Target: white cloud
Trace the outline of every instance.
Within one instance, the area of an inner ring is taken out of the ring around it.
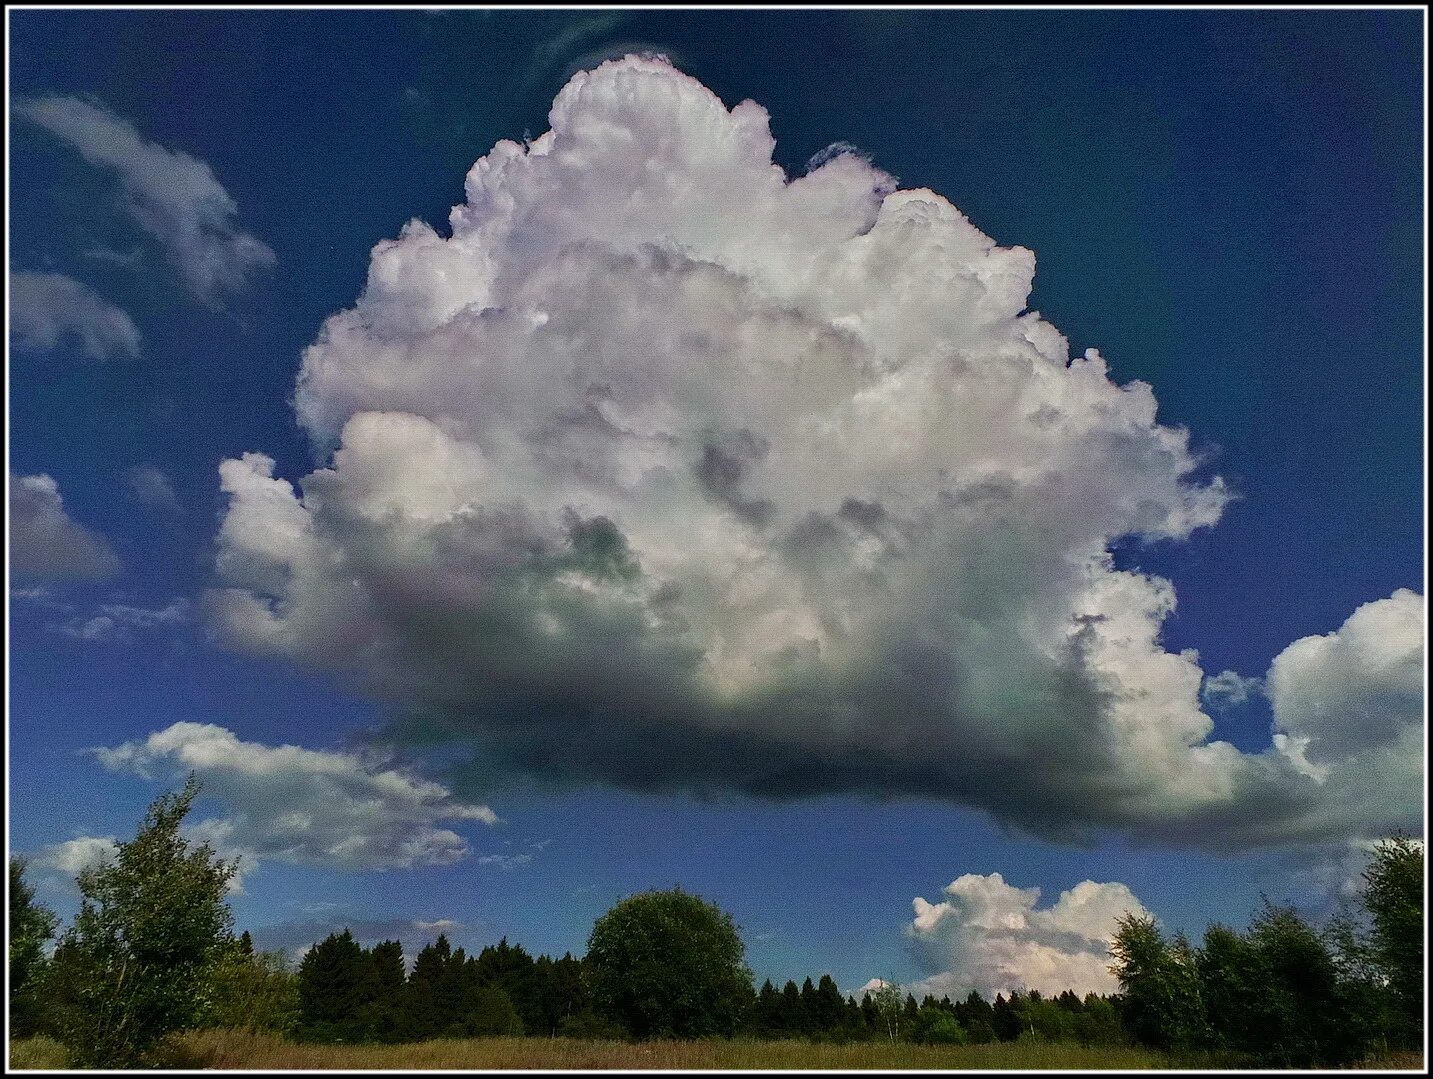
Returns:
[[[113,836],[80,836],[44,848],[34,856],[32,864],[38,868],[72,878],[87,868],[97,868],[112,861],[115,855],[117,839]]]
[[[432,920],[415,920],[411,923],[413,928],[426,931],[431,930],[444,931],[461,927],[462,923],[452,919],[443,918]]]
[[[1148,915],[1148,911],[1124,884],[1084,881],[1063,892],[1054,905],[1039,909],[1040,888],[1018,888],[1007,884],[999,873],[962,875],[944,888],[945,899],[933,904],[918,896],[913,902],[915,916],[905,932],[917,959],[931,974],[908,988],[919,998],[927,993],[959,999],[974,988],[989,999],[997,993],[1033,989],[1050,996],[1069,989],[1079,994],[1117,992],[1117,982],[1109,970],[1109,944],[1122,914]]]
[[[190,618],[190,606],[187,599],[179,596],[160,608],[148,608],[118,603],[100,605],[98,613],[73,615],[61,621],[48,623],[46,629],[82,640],[95,641],[127,638],[131,629],[145,630],[160,626],[169,626],[183,623]]]
[[[127,470],[126,479],[135,498],[142,503],[175,513],[180,509],[180,504],[171,482],[164,472],[153,466],[145,465],[137,465]]]
[[[491,854],[479,856],[476,860],[479,865],[492,866],[505,870],[512,870],[530,864],[534,857],[526,852],[513,855]]]
[[[1353,755],[1392,744],[1416,725],[1423,706],[1425,615],[1423,597],[1401,588],[1385,599],[1361,605],[1335,632],[1305,637],[1290,644],[1273,661],[1268,676],[1268,693],[1274,709],[1276,730],[1298,744],[1316,765],[1328,765]]]
[[[42,474],[26,476],[10,475],[9,505],[10,513],[10,564],[13,577],[20,580],[105,578],[119,570],[119,560],[103,538],[73,521],[66,513],[58,485],[50,475]]]
[[[71,96],[51,95],[22,99],[16,106],[16,114],[42,127],[73,147],[89,163],[115,171],[123,189],[122,208],[148,233],[163,245],[166,255],[190,291],[205,302],[216,305],[223,294],[239,291],[254,272],[274,265],[275,253],[256,237],[237,227],[237,205],[206,163],[184,152],[171,150],[142,137],[132,123],[98,103]]]
[[[1220,709],[1237,706],[1245,703],[1252,694],[1261,692],[1263,685],[1262,679],[1245,677],[1231,670],[1225,670],[1216,675],[1206,676],[1201,693],[1202,700],[1211,707]]]
[[[445,821],[494,823],[497,817],[488,807],[459,801],[444,787],[384,762],[354,754],[306,749],[293,745],[269,746],[240,740],[230,730],[211,724],[179,722],[144,739],[93,751],[106,768],[141,775],[194,772],[203,784],[203,795],[222,803],[224,815],[195,822],[191,830],[225,856],[352,868],[406,867],[457,862],[469,852],[468,841],[444,825]]]
[[[130,317],[125,311],[103,299],[82,282],[58,273],[21,271],[10,274],[10,338],[16,348],[41,352],[53,351],[69,336],[84,355],[92,360],[104,360],[119,355],[138,356],[140,349],[140,334]]]
[[[848,790],[938,797],[978,807],[1048,837],[1071,838],[1103,827],[1216,846],[1380,827],[1417,810],[1417,786],[1386,785],[1343,820],[1315,812],[1323,789],[1281,753],[1247,754],[1211,738],[1197,653],[1165,651],[1159,634],[1176,601],[1169,581],[1114,566],[1108,549],[1121,536],[1179,539],[1218,520],[1229,495],[1218,478],[1203,478],[1186,430],[1160,425],[1149,385],[1117,385],[1097,352],[1072,359],[1061,333],[1026,306],[1035,264],[1029,250],[1000,247],[933,191],[905,191],[856,153],[837,153],[795,180],[774,165],[767,112],[749,100],[729,110],[704,87],[659,60],[631,58],[576,75],[553,103],[550,131],[526,146],[504,141],[471,168],[447,238],[417,220],[376,247],[358,305],[331,317],[304,356],[295,404],[325,463],[294,485],[260,452],[221,464],[228,509],[218,539],[219,587],[208,596],[215,623],[233,645],[343,671],[405,708],[424,736],[471,743],[483,767],[655,789],[739,790],[776,798]]]

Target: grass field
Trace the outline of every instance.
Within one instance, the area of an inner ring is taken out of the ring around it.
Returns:
[[[162,1067],[270,1070],[295,1069],[801,1069],[910,1069],[1117,1070],[1174,1068],[1207,1069],[1229,1064],[1209,1057],[1176,1057],[1140,1049],[1082,1048],[1078,1046],[1006,1043],[959,1047],[879,1043],[825,1045],[791,1041],[681,1041],[640,1044],[566,1039],[500,1038],[431,1041],[393,1046],[359,1046],[297,1045],[272,1036],[233,1031],[205,1031],[178,1036],[166,1046]],[[50,1039],[34,1038],[11,1043],[11,1069],[64,1068],[63,1049]],[[1394,1069],[1421,1069],[1421,1057],[1414,1052],[1370,1065]]]

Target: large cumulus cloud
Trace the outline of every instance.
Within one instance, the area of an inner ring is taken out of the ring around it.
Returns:
[[[1400,787],[1338,824],[1310,810],[1330,791],[1279,751],[1250,756],[1210,737],[1197,654],[1165,651],[1159,629],[1176,602],[1168,581],[1112,565],[1110,543],[1123,536],[1178,540],[1218,520],[1229,493],[1205,471],[1184,430],[1159,424],[1149,385],[1117,385],[1097,352],[1071,358],[1061,333],[1026,306],[1035,266],[1030,251],[998,246],[937,193],[905,189],[855,153],[835,152],[795,179],[773,164],[767,112],[749,100],[732,108],[660,59],[630,57],[575,76],[554,101],[550,131],[526,146],[502,141],[472,167],[446,237],[417,220],[377,248],[356,306],[331,317],[304,356],[295,403],[323,464],[295,485],[258,451],[221,464],[226,510],[210,611],[232,644],[350,673],[405,712],[405,729],[474,746],[471,777],[520,771],[654,789],[732,790],[781,797],[836,791],[926,795],[978,806],[1040,834],[1071,837],[1102,827],[1231,843],[1380,826],[1417,801]]]

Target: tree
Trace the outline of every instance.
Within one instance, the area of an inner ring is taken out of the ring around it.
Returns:
[[[216,1027],[275,1033],[286,1036],[295,1032],[299,1019],[298,979],[281,952],[259,953],[252,951],[252,940],[246,952],[242,940],[226,951],[215,967],[213,1004],[207,1019]]]
[[[600,1010],[636,1037],[697,1037],[713,1034],[729,1035],[735,1031],[754,998],[751,973],[745,963],[743,942],[731,917],[711,903],[678,890],[644,893],[624,899],[596,921],[587,944],[594,996]]]
[[[1119,979],[1123,994],[1123,1019],[1126,1026],[1140,1043],[1163,1049],[1199,1044],[1205,1023],[1193,950],[1181,937],[1167,942],[1152,917],[1127,913],[1117,921],[1117,932],[1111,944],[1112,972]]]
[[[476,985],[467,997],[463,1014],[455,1030],[450,1026],[450,1032],[466,1037],[507,1036],[520,1035],[523,1031],[522,1021],[507,992],[497,985]]]
[[[879,1024],[886,1034],[889,1041],[894,1042],[901,1035],[902,1015],[902,998],[899,988],[891,982],[881,981],[877,988],[869,993],[869,999],[873,1000]]]
[[[368,953],[369,1000],[360,1007],[360,1024],[366,1036],[385,1043],[392,1043],[402,1039],[401,1020],[402,998],[406,980],[402,943],[396,940],[385,940],[374,946]]]
[[[342,933],[333,933],[310,948],[301,961],[298,972],[299,1021],[298,1033],[303,1040],[349,1042],[361,1041],[368,1035],[359,1010],[377,998],[377,981],[372,975],[371,959],[346,927]]]
[[[9,977],[11,1035],[21,1037],[35,1033],[39,1028],[41,1021],[37,988],[42,981],[46,963],[44,955],[45,942],[53,937],[58,920],[57,916],[47,908],[35,902],[33,891],[24,880],[25,859],[12,857],[9,864]]]
[[[911,1033],[911,1039],[921,1044],[965,1044],[968,1039],[965,1031],[955,1017],[934,1001],[920,1004]]]
[[[808,1007],[808,1018],[812,1031],[826,1038],[843,1039],[846,1035],[845,1028],[845,1002],[835,981],[829,974],[822,974],[814,992],[814,996]]]
[[[1394,1035],[1404,1045],[1416,1045],[1422,1042],[1424,990],[1424,850],[1421,842],[1400,834],[1376,844],[1370,866],[1365,870],[1361,901],[1372,922],[1370,949],[1372,961],[1387,983],[1399,1021]]]
[[[1245,941],[1250,960],[1245,964],[1257,990],[1248,997],[1255,1033],[1252,1042],[1241,1047],[1281,1066],[1305,1067],[1320,1063],[1348,1063],[1364,1050],[1359,1031],[1351,1024],[1352,1014],[1329,945],[1291,907],[1270,905],[1267,901],[1252,920]]]
[[[190,1027],[203,1018],[212,1001],[214,967],[232,943],[232,916],[225,901],[226,888],[238,865],[220,860],[208,844],[192,845],[180,835],[180,827],[198,795],[199,784],[192,776],[179,792],[163,794],[149,808],[135,839],[118,845],[113,863],[80,872],[77,881],[82,898],[80,911],[57,949],[56,962],[66,964],[65,982],[75,996],[61,1035],[75,1067],[132,1068],[165,1034]]]

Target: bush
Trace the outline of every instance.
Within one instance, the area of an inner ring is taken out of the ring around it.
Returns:
[[[968,1041],[966,1032],[953,1015],[941,1011],[927,1012],[923,1011],[917,1020],[914,1040],[922,1044],[941,1045],[963,1045]]]
[[[589,1010],[564,1018],[557,1027],[557,1036],[585,1040],[626,1041],[626,1032],[619,1026]]]

